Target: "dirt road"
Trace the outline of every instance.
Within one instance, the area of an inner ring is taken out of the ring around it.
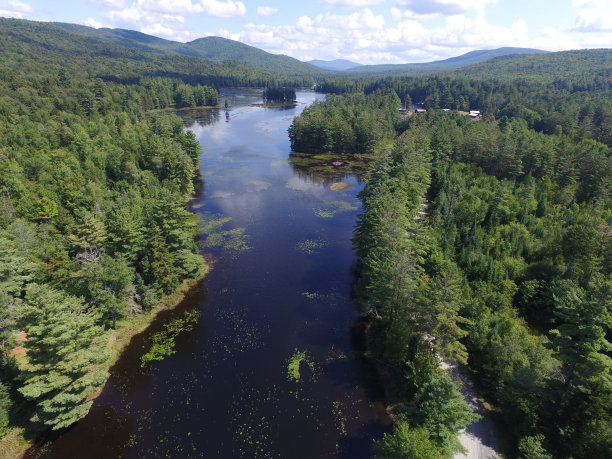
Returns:
[[[443,362],[440,367],[451,370],[453,378],[459,378],[462,383],[462,387],[461,391],[469,405],[475,412],[481,416],[481,419],[475,423],[462,430],[459,437],[460,442],[467,450],[467,454],[456,454],[453,459],[502,459],[495,433],[495,427],[491,418],[481,402],[478,398],[473,385],[469,378],[464,374],[460,367]]]

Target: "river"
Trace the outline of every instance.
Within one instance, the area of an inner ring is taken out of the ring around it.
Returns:
[[[194,132],[202,146],[201,186],[189,207],[202,221],[201,251],[214,261],[213,269],[176,309],[162,312],[145,332],[135,337],[111,370],[111,377],[86,418],[30,456],[66,458],[163,457],[253,458],[258,457],[305,458],[343,457],[350,458],[370,457],[371,442],[391,429],[374,370],[364,361],[351,329],[358,317],[351,303],[352,268],[356,258],[350,241],[360,204],[356,196],[362,188],[363,163],[335,162],[327,158],[290,155],[287,130],[294,116],[322,95],[298,91],[298,105],[287,108],[260,107],[262,93],[252,90],[222,91],[221,100],[229,99],[230,109],[181,111],[186,127]],[[164,358],[156,354],[154,343],[171,347]],[[341,180],[346,185],[337,192],[330,185]]]

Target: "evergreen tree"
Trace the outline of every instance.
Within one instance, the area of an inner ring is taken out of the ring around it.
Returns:
[[[55,430],[67,427],[85,416],[94,402],[85,400],[103,385],[109,374],[96,366],[104,361],[107,355],[108,336],[98,324],[99,316],[95,313],[86,311],[84,304],[76,298],[34,283],[28,287],[25,303],[21,309],[20,325],[27,334],[28,339],[24,344],[27,350],[27,362],[21,367],[23,384],[19,391],[36,405],[31,421],[49,426]]]
[[[160,230],[157,226],[153,226],[150,233],[147,246],[147,254],[144,259],[142,265],[144,279],[149,283],[158,285],[162,291],[167,294],[171,293],[178,283],[178,276],[174,269],[174,255],[168,250],[168,246],[163,238]]]
[[[410,428],[407,423],[400,423],[391,434],[386,433],[381,440],[375,442],[373,446],[373,451],[375,459],[439,459],[441,455],[435,444],[430,438],[430,433],[423,427]]]
[[[431,434],[431,438],[438,446],[443,455],[448,456],[463,449],[457,437],[458,430],[465,427],[478,420],[479,416],[473,412],[449,376],[443,373],[432,379],[415,398],[413,406],[406,407],[400,416],[414,425],[424,426]]]
[[[97,260],[104,254],[104,244],[107,238],[107,233],[103,222],[99,216],[92,212],[83,209],[80,216],[80,223],[76,225],[69,237],[76,252],[75,260],[81,262],[92,262]]]
[[[6,356],[12,346],[14,329],[17,316],[17,308],[21,301],[23,290],[28,282],[32,280],[34,271],[36,267],[27,257],[23,251],[19,250],[18,245],[5,234],[0,233],[0,352]]]
[[[600,277],[594,281],[589,293],[580,288],[575,281],[567,280],[558,281],[554,288],[555,314],[560,321],[560,325],[550,333],[552,346],[566,366],[566,373],[564,379],[564,385],[568,388],[573,382],[576,370],[585,377],[593,376],[593,372],[600,372],[609,373],[612,366],[612,359],[606,354],[612,350],[612,345],[607,341],[606,336],[612,323],[612,283]]]

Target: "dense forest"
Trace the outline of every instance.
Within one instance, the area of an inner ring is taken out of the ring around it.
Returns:
[[[412,101],[428,108],[463,110],[479,110],[486,116],[497,119],[521,118],[534,130],[548,134],[563,133],[575,138],[590,138],[611,146],[612,106],[612,54],[607,50],[592,50],[588,51],[570,51],[540,55],[507,56],[442,74],[417,77],[388,77],[349,79],[328,79],[317,87],[324,92],[339,94],[363,93],[368,94],[381,90],[393,89],[407,108]]]
[[[351,92],[344,96],[335,96],[297,118],[289,132],[292,139],[308,125],[314,128],[292,145],[302,151],[368,152],[366,144],[355,144],[353,136],[344,146],[331,142],[355,125],[355,114],[365,110],[363,101],[383,107],[389,89],[401,94],[383,129],[376,130],[372,143],[388,143],[392,127],[394,143],[383,156],[362,193],[363,213],[358,222],[354,242],[363,267],[356,285],[358,305],[370,315],[369,352],[390,383],[388,396],[399,426],[374,446],[376,457],[446,457],[459,449],[456,430],[474,420],[448,375],[439,368],[439,361],[468,365],[479,386],[515,439],[516,454],[526,458],[565,457],[609,457],[612,450],[612,398],[610,334],[612,291],[612,159],[610,152],[611,85],[605,76],[581,67],[577,76],[558,79],[552,86],[528,77],[519,81],[468,80],[460,76],[386,79],[373,82],[342,82]],[[428,113],[396,116],[400,98],[430,101]],[[475,120],[456,111],[433,110],[434,106],[478,110],[485,101],[485,119]],[[353,91],[362,84],[360,96]]]
[[[236,60],[214,61],[174,52],[153,53],[139,46],[131,46],[127,39],[124,46],[111,41],[104,41],[89,35],[82,35],[75,33],[83,29],[96,30],[84,27],[69,31],[57,24],[0,18],[0,48],[3,54],[3,71],[8,76],[14,74],[23,76],[30,73],[51,72],[56,74],[62,70],[67,74],[81,78],[95,78],[130,85],[138,85],[142,79],[154,77],[178,79],[187,84],[218,87],[264,87],[272,83],[296,87],[311,87],[315,82],[314,75],[294,76],[274,73]]]
[[[295,119],[289,130],[292,151],[310,153],[330,152],[337,153],[349,153],[382,154],[391,146],[395,135],[395,124],[399,119],[397,107],[401,104],[398,96],[392,91],[380,90],[366,97],[364,94],[353,94],[343,97],[329,96],[325,102],[317,102],[306,108],[301,116]]]
[[[288,104],[295,103],[296,99],[296,93],[295,88],[282,86],[277,86],[271,85],[271,86],[265,86],[262,96],[265,103],[275,103]]]
[[[203,41],[181,49],[163,41],[144,47],[141,35],[0,18],[0,225],[0,436],[17,426],[36,432],[67,427],[86,415],[92,402],[90,396],[106,382],[111,335],[133,316],[149,310],[186,280],[199,278],[206,266],[196,247],[196,220],[184,207],[193,192],[201,151],[193,134],[184,131],[182,121],[162,109],[218,105],[220,86],[266,88],[265,101],[294,101],[296,87],[313,86],[331,95],[305,109],[288,130],[292,150],[302,153],[368,154],[379,158],[361,195],[363,208],[353,242],[361,262],[355,301],[369,319],[368,350],[387,384],[397,426],[372,449],[377,457],[447,458],[461,449],[456,433],[477,419],[441,362],[465,366],[514,439],[515,454],[528,459],[610,457],[612,449],[612,367],[610,338],[612,279],[612,53],[600,50],[503,57],[443,74],[416,76],[339,78],[320,73],[295,73],[292,66],[277,74],[240,62],[201,59]],[[426,114],[401,113],[413,102],[424,105]],[[480,109],[484,118],[474,120],[462,112]]]
[[[178,117],[149,109],[218,104],[218,91],[211,86],[189,85],[178,79],[142,76],[138,85],[121,84],[71,71],[57,63],[45,66],[23,56],[8,55],[0,75],[0,324],[2,364],[0,370],[0,433],[4,435],[11,426],[24,426],[31,430],[66,428],[86,414],[92,402],[89,398],[108,378],[105,368],[113,329],[136,314],[150,310],[163,296],[174,292],[182,280],[199,278],[205,266],[195,243],[197,221],[184,207],[193,190],[199,164],[200,146]]]

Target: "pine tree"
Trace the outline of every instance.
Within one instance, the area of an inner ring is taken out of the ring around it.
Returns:
[[[175,262],[173,254],[169,250],[158,226],[153,226],[148,240],[147,253],[142,264],[143,276],[147,283],[158,285],[164,293],[169,294],[176,288],[179,279],[174,266]]]
[[[92,262],[98,260],[104,252],[104,244],[107,238],[107,233],[103,221],[94,213],[83,209],[81,216],[81,223],[77,225],[69,236],[69,238],[77,254],[75,261],[82,262]]]
[[[99,319],[95,314],[86,311],[84,305],[78,298],[33,283],[28,289],[25,303],[21,310],[20,324],[26,332],[28,339],[24,344],[27,350],[27,362],[21,367],[23,384],[19,391],[36,405],[31,421],[51,426],[55,430],[67,427],[85,416],[93,403],[86,398],[100,388],[108,378],[109,374],[97,367],[106,357],[106,347],[109,339],[102,327],[96,325]]]
[[[577,285],[576,281],[568,280],[559,281],[554,285],[555,314],[561,323],[558,327],[550,332],[552,346],[566,366],[567,370],[564,380],[567,389],[573,382],[576,370],[586,376],[601,372],[608,373],[612,364],[612,360],[605,353],[612,351],[612,345],[607,341],[606,336],[612,322],[610,307],[612,303],[612,283],[601,278],[592,283],[588,293]]]
[[[32,279],[32,273],[35,269],[35,265],[27,259],[24,253],[20,250],[15,242],[0,233],[0,350],[3,354],[7,354],[12,342],[12,333],[15,327],[15,311],[21,300],[22,292],[24,285]]]

